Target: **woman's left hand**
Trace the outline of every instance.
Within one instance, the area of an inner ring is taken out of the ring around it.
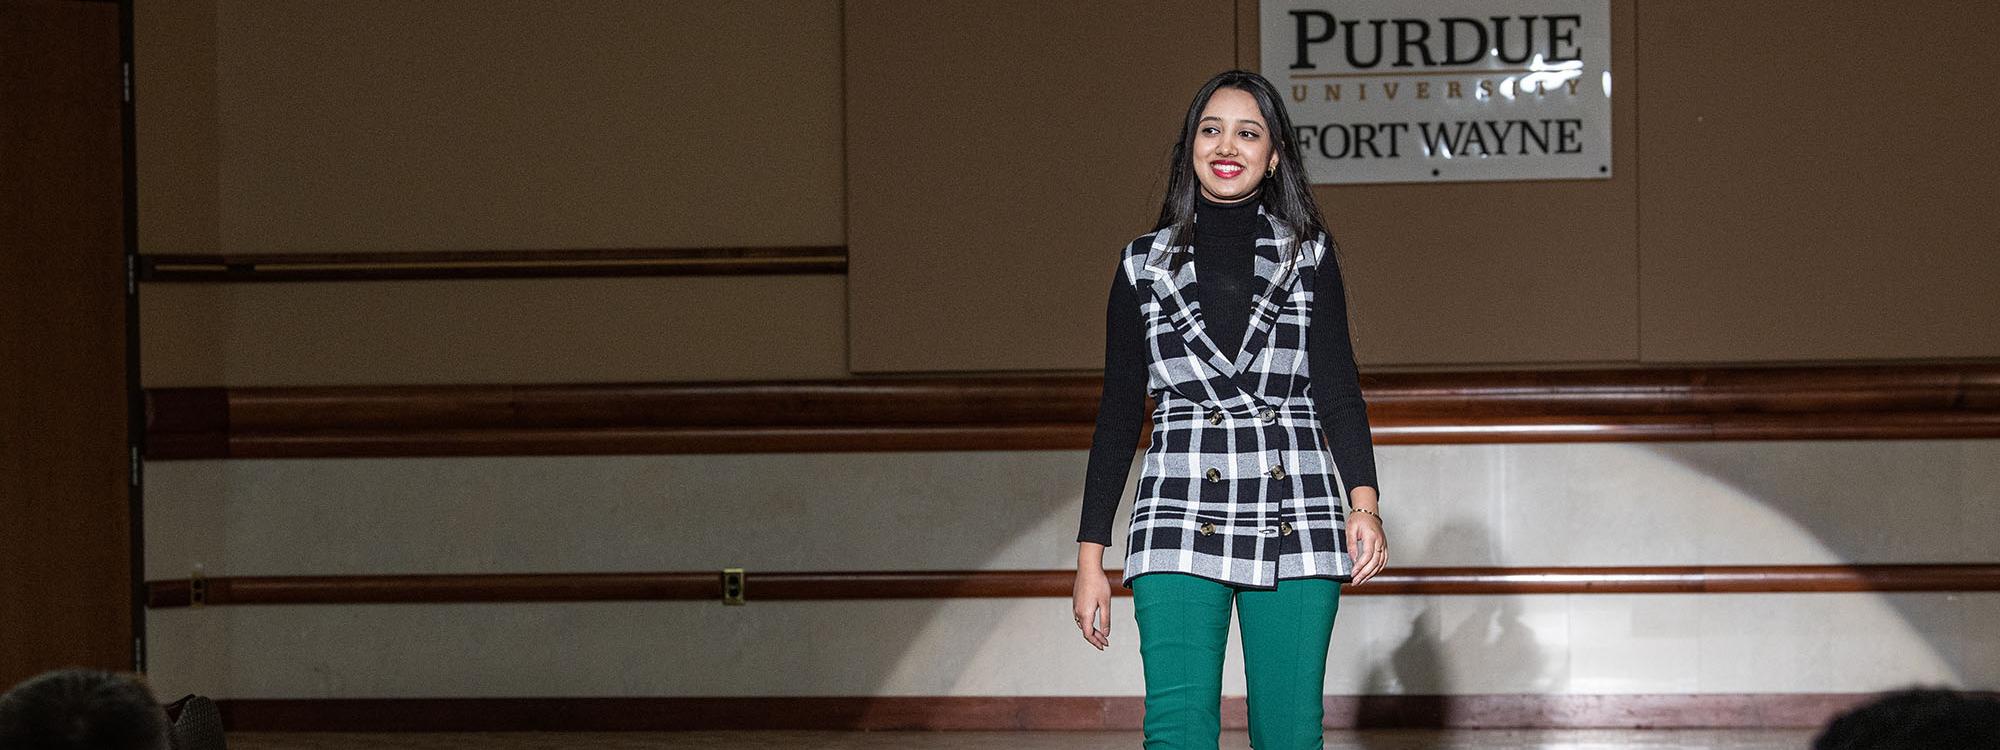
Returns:
[[[1372,513],[1352,512],[1347,515],[1346,524],[1348,546],[1355,564],[1351,585],[1363,584],[1385,568],[1388,559],[1385,533],[1380,518]]]

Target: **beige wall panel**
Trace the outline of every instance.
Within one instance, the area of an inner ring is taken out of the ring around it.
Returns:
[[[1629,363],[1638,359],[1637,249],[1638,175],[1634,73],[1635,0],[1611,2],[1613,91],[1611,179],[1322,186],[1314,192],[1341,245],[1357,358],[1362,365],[1473,366]],[[1240,61],[1257,65],[1256,2],[1240,0],[1244,44]]]
[[[230,496],[228,461],[154,462],[143,468],[147,495],[142,517],[146,536],[144,578],[150,581],[188,579],[195,571],[212,576],[227,559],[229,544],[223,523]],[[228,618],[175,618],[165,610],[149,611],[146,620],[148,646],[166,644],[166,650],[148,648],[149,675],[168,675],[170,685],[226,686],[230,668]],[[198,690],[184,690],[167,695],[155,681],[161,697],[170,700]]]
[[[844,280],[836,275],[602,279],[421,281],[240,284],[153,284],[142,297],[144,383],[149,387],[206,386],[577,382],[831,378],[844,377]]]
[[[842,237],[839,4],[830,0],[731,3],[494,1],[269,3],[230,0],[221,4],[216,41],[223,252],[249,252],[799,245],[839,245]]]
[[[210,252],[218,246],[218,142],[216,124],[216,6],[214,0],[177,0],[173,2],[140,2],[133,5],[139,248],[142,253]]]
[[[854,1],[846,5],[848,216],[852,313],[851,364],[855,371],[1094,369],[1102,365],[1104,303],[1122,246],[1153,226],[1167,155],[1188,99],[1208,76],[1230,67],[1235,54],[1233,5],[1227,0],[1177,4],[1036,2],[970,4]]]
[[[148,576],[179,578],[199,564],[211,575],[266,575],[661,570],[1059,569],[1072,565],[1084,451],[170,462],[148,466]],[[1098,654],[1075,636],[1062,599],[758,603],[743,608],[709,603],[252,607],[154,612],[155,680],[183,691],[234,697],[562,695],[1136,695],[1143,691],[1128,598],[1114,602],[1114,650]],[[2000,548],[1990,530],[2000,515],[2000,440],[1387,446],[1380,453],[1397,565],[1808,564],[1993,561]],[[1682,693],[1870,691],[1918,681],[2000,688],[1999,593],[1371,597],[1344,601],[1329,665],[1329,693]],[[1232,653],[1224,687],[1241,694],[1239,659]],[[1902,498],[1896,513],[1883,514],[1882,497]]]
[[[1073,566],[1085,451],[1031,451],[488,458],[255,460],[157,463],[149,466],[149,527],[159,539],[149,552],[155,573],[178,577],[199,563],[216,575],[276,575],[718,569],[736,564],[752,570],[1043,569]],[[1390,446],[1380,449],[1386,514],[1402,565],[1604,566],[1615,565],[1979,563],[2000,558],[2000,440]],[[1108,561],[1119,567],[1129,499],[1122,501]],[[1901,498],[1894,513],[1883,513],[1884,497]]]
[[[2000,22],[2000,3],[1749,2],[1690,1],[1645,4],[1640,14],[1642,205],[1644,358],[1653,362],[1975,357],[2000,356],[2000,211],[2000,144],[1990,132],[1999,110],[1991,93],[2000,87],[2000,50],[1988,33]]]
[[[229,376],[227,343],[232,327],[234,296],[244,289],[220,284],[146,284],[139,295],[141,335],[140,340],[142,386],[147,387],[211,386],[227,383]]]

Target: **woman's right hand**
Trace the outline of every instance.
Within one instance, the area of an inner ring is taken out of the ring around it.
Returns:
[[[1110,592],[1108,579],[1101,566],[1079,565],[1073,589],[1073,612],[1076,624],[1086,641],[1101,651],[1108,647],[1110,631]]]

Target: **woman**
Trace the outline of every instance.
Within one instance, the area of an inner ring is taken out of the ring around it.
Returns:
[[[1109,299],[1104,390],[1086,480],[1072,612],[1085,639],[1101,650],[1109,646],[1110,592],[1102,561],[1140,431],[1145,397],[1153,393],[1152,432],[1132,513],[1122,584],[1133,590],[1147,692],[1144,725],[1147,748],[1215,748],[1218,744],[1221,670],[1232,606],[1240,611],[1252,746],[1263,750],[1320,747],[1324,670],[1341,581],[1361,584],[1385,567],[1387,552],[1377,501],[1371,440],[1348,332],[1344,291],[1337,260],[1310,189],[1281,98],[1268,81],[1253,72],[1229,71],[1207,81],[1190,104],[1173,157],[1157,229],[1127,245]]]

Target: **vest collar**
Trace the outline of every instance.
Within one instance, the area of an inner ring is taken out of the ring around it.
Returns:
[[[1258,379],[1252,367],[1268,342],[1272,328],[1295,286],[1298,261],[1308,248],[1296,247],[1291,233],[1260,205],[1257,211],[1265,220],[1256,239],[1255,271],[1265,282],[1263,291],[1253,300],[1250,319],[1239,351],[1223,353],[1209,336],[1201,318],[1194,248],[1176,242],[1169,227],[1156,232],[1144,266],[1164,310],[1185,342],[1189,353],[1206,363],[1215,373],[1235,383],[1241,391],[1254,397]]]

